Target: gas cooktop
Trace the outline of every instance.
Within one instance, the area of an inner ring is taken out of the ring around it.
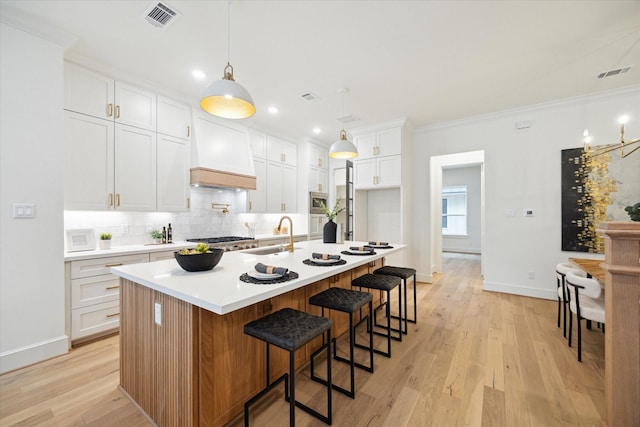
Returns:
[[[185,240],[189,242],[202,243],[219,243],[230,242],[241,241],[254,240],[254,237],[234,236],[224,236],[220,237],[196,238],[188,239]]]

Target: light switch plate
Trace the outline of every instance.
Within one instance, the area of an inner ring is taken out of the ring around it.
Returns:
[[[13,204],[13,218],[35,218],[35,204],[19,204],[15,203],[17,204]]]
[[[533,209],[524,209],[524,216],[527,217],[531,217],[535,216],[535,213]]]

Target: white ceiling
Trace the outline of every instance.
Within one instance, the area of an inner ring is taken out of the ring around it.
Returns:
[[[231,4],[231,58],[236,80],[253,95],[258,112],[244,124],[297,139],[308,138],[327,144],[336,140],[342,125],[335,119],[342,115],[342,98],[337,92],[342,86],[351,90],[345,98],[345,114],[355,114],[362,120],[345,125],[347,130],[404,117],[415,127],[538,103],[640,84],[640,1],[266,1],[234,0]],[[201,92],[212,81],[221,77],[227,58],[227,1],[201,1],[167,0],[167,4],[183,15],[162,31],[145,22],[144,13],[152,1],[88,1],[1,0],[2,15],[22,15],[35,23],[52,25],[77,37],[65,56],[145,84],[197,105]],[[632,65],[630,72],[605,79],[595,79],[599,72]],[[195,67],[208,73],[206,81],[195,81],[190,73]],[[301,99],[300,95],[310,90],[322,99],[312,104]],[[281,110],[273,117],[266,109],[273,104]],[[316,125],[324,131],[316,137],[311,131]]]

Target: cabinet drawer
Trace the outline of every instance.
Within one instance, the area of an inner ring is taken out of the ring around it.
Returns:
[[[120,315],[119,310],[119,300],[113,301],[72,310],[72,338],[76,339],[107,331],[118,328]]]
[[[175,251],[163,251],[161,252],[151,252],[149,255],[149,261],[151,262],[170,259],[175,259],[174,252]]]
[[[72,288],[71,297],[72,295],[71,308],[73,309],[111,301],[118,301],[119,293],[119,277],[111,274],[106,275],[95,276],[77,279],[72,279],[71,284]]]
[[[72,261],[71,264],[71,278],[73,279],[108,274],[110,273],[110,268],[116,266],[120,265],[141,263],[150,261],[148,253],[143,253],[141,254],[120,256]]]

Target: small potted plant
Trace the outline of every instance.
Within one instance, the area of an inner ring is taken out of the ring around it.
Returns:
[[[162,232],[157,229],[155,229],[150,232],[150,234],[151,236],[154,241],[154,243],[159,244],[162,242]]]
[[[330,212],[323,202],[320,202],[320,206],[329,221],[324,225],[323,230],[323,243],[336,243],[337,231],[337,224],[333,222],[333,221],[337,215],[346,209],[345,207],[340,207],[343,198],[339,196],[334,207]]]
[[[111,244],[112,234],[110,233],[101,233],[100,236],[100,249],[109,249],[111,248]]]

